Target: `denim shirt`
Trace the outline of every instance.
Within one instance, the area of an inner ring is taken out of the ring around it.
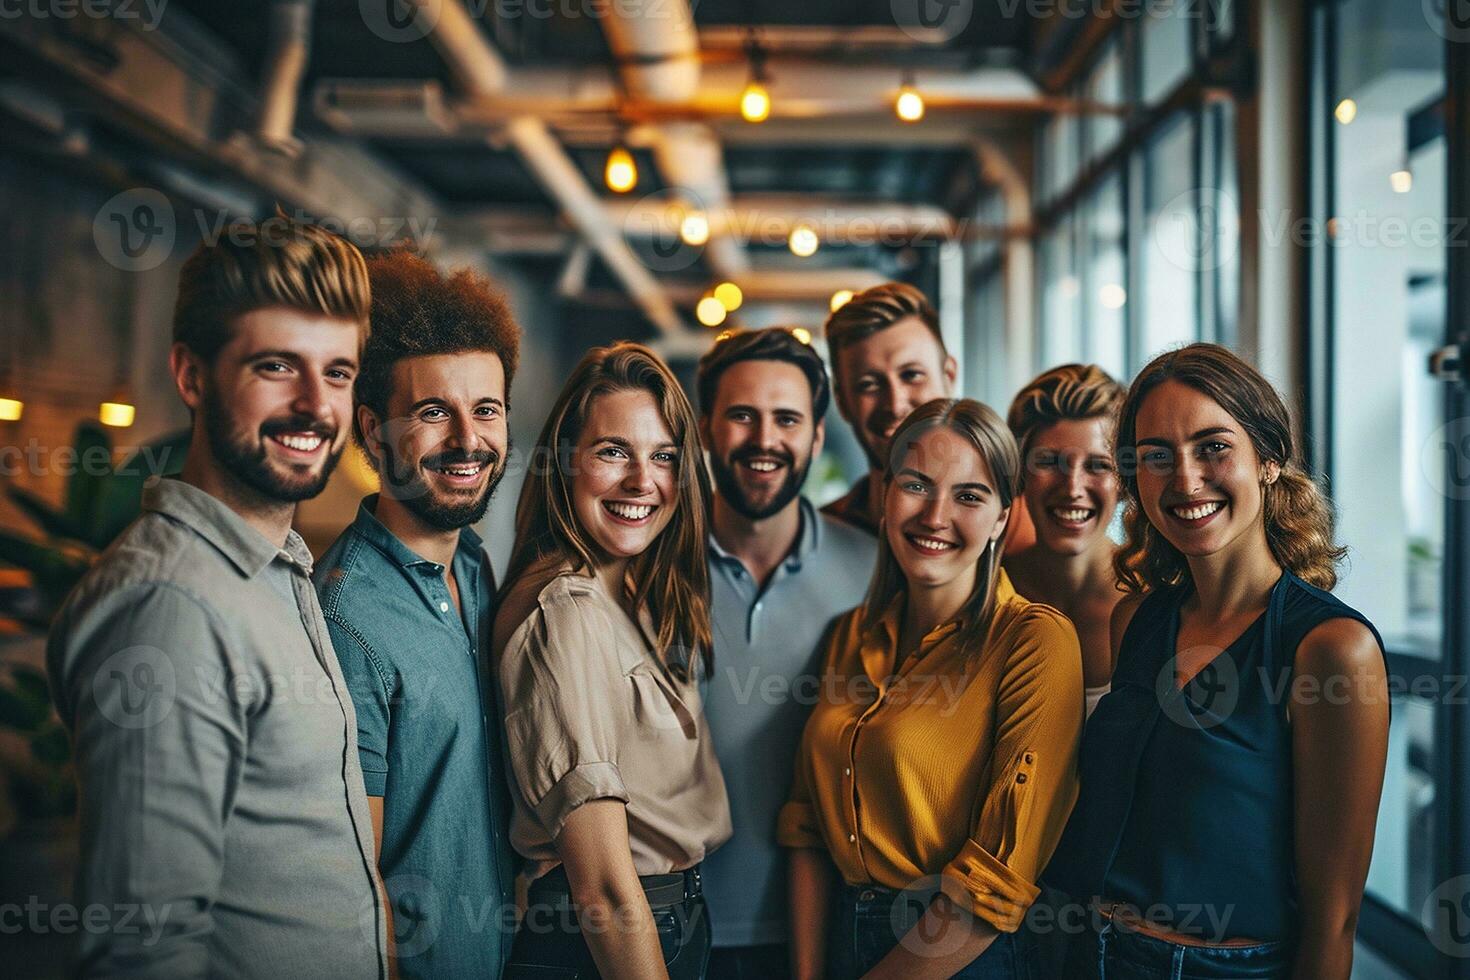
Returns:
[[[318,562],[316,582],[329,631],[357,712],[359,757],[368,796],[382,797],[384,814],[380,866],[392,902],[396,952],[402,977],[498,977],[511,948],[514,868],[507,837],[509,802],[500,715],[486,662],[493,612],[492,574],[478,534],[463,528],[453,563],[463,613],[452,603],[442,566],[416,555],[375,518],[376,494],[363,500],[355,520]]]

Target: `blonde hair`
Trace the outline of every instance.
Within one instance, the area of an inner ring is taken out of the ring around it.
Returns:
[[[1278,479],[1263,486],[1263,515],[1267,544],[1276,561],[1309,584],[1328,591],[1336,584],[1336,566],[1348,549],[1333,544],[1333,518],[1330,502],[1301,467],[1287,409],[1280,395],[1258,371],[1227,348],[1212,343],[1197,343],[1157,356],[1140,372],[1128,391],[1120,411],[1115,460],[1125,494],[1124,526],[1127,538],[1113,560],[1120,587],[1131,594],[1190,582],[1187,559],[1151,524],[1141,506],[1137,476],[1137,415],[1146,396],[1165,381],[1177,381],[1213,399],[1243,428],[1261,462],[1279,465]]]
[[[315,225],[296,221],[280,213],[260,223],[239,222],[226,229],[215,243],[202,243],[181,268],[172,337],[209,363],[228,342],[234,318],[255,310],[276,306],[350,320],[358,324],[362,341],[368,335],[371,294],[366,264],[359,250],[349,241]]]
[[[938,313],[922,291],[911,285],[899,282],[890,282],[871,287],[855,295],[830,315],[824,326],[824,333],[828,342],[834,379],[841,388],[839,352],[845,347],[862,340],[908,317],[917,317],[932,334],[939,349],[942,361],[948,354],[940,327]]]
[[[687,681],[687,665],[668,653],[680,644],[703,656],[707,673],[712,666],[708,568],[706,557],[707,502],[711,495],[694,413],[678,381],[656,354],[639,344],[622,342],[590,351],[574,369],[552,409],[531,455],[532,464],[517,504],[515,541],[502,595],[508,594],[520,577],[539,564],[567,561],[577,568],[592,570],[598,565],[596,544],[579,524],[571,499],[571,457],[594,397],[621,391],[646,391],[653,396],[678,448],[677,500],[671,520],[648,549],[629,560],[624,587],[633,609],[647,609],[655,622],[658,647],[671,671]]]
[[[1025,461],[1033,437],[1048,426],[1064,420],[1114,419],[1125,394],[1125,389],[1099,366],[1072,363],[1058,366],[1040,374],[1019,391],[1012,402],[1007,415],[1007,423],[1018,443],[1022,460]]]
[[[1003,512],[1009,509],[1018,492],[1019,454],[1014,437],[994,409],[973,399],[934,399],[910,413],[895,431],[884,472],[885,493],[889,490],[910,446],[929,431],[944,427],[968,439],[990,471]],[[993,609],[996,581],[1001,559],[1001,547],[987,547],[980,561],[975,588],[962,610],[961,643],[968,649],[979,649],[983,643]],[[877,563],[864,604],[864,628],[876,625],[896,596],[907,588],[906,580],[889,544],[885,519],[879,526]]]

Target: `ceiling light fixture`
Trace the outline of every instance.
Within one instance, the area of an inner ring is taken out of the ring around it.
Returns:
[[[638,175],[636,163],[631,153],[624,147],[620,145],[613,148],[607,158],[604,177],[607,187],[617,193],[625,193],[637,186]]]

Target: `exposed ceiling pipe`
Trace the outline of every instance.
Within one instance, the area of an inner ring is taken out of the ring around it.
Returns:
[[[610,5],[602,23],[610,47],[621,68],[621,78],[628,95],[636,101],[662,107],[689,105],[698,98],[701,79],[699,39],[688,0],[626,0]],[[647,138],[664,183],[695,207],[714,213],[729,207],[729,189],[720,145],[707,124],[673,121],[646,128]],[[718,277],[735,278],[750,266],[744,250],[736,240],[721,238],[707,242],[703,258]]]
[[[262,78],[257,135],[262,144],[292,156],[299,155],[301,144],[293,134],[301,84],[305,74],[309,58],[314,0],[274,0],[270,12],[269,40]]]
[[[655,278],[633,252],[594,191],[543,121],[533,116],[523,114],[508,121],[503,134],[565,215],[618,279],[650,322],[665,333],[677,333],[686,329],[675,308]],[[510,77],[502,60],[459,0],[408,0],[416,8],[419,25],[447,63],[463,89],[477,99],[497,98]]]
[[[725,209],[708,211],[711,239],[724,238],[770,246],[782,246],[797,224],[806,224],[815,230],[823,243],[856,245],[885,244],[897,246],[910,244],[914,238],[954,239],[960,233],[959,223],[943,208],[927,205],[841,200],[809,195],[763,194],[734,196]],[[635,202],[614,202],[609,209],[631,235],[673,232],[675,228],[668,201],[647,199]]]

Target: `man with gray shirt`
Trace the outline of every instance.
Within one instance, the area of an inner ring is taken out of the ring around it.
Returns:
[[[107,909],[111,920],[80,930],[78,976],[157,978],[382,978],[387,975],[385,920],[357,746],[355,714],[311,582],[312,556],[291,526],[296,503],[319,494],[340,455],[350,427],[353,383],[368,322],[370,291],[363,258],[351,244],[318,228],[276,217],[259,226],[240,226],[195,252],[182,269],[170,365],[179,394],[193,415],[192,437],[182,475],[149,484],[141,513],[75,589],[53,626],[47,664],[58,710],[71,735],[80,787],[81,858],[75,898],[79,909]]]
[[[819,643],[831,619],[861,602],[877,555],[873,536],[820,513],[799,493],[811,464],[821,450],[830,389],[821,356],[788,329],[723,334],[699,364],[697,381],[702,435],[709,452],[716,490],[709,551],[715,667],[705,692],[705,709],[729,793],[734,836],[704,862],[704,888],[715,936],[708,977],[775,980],[788,974],[786,861],[775,839],[776,819],[788,791],[802,729],[820,684]]]

